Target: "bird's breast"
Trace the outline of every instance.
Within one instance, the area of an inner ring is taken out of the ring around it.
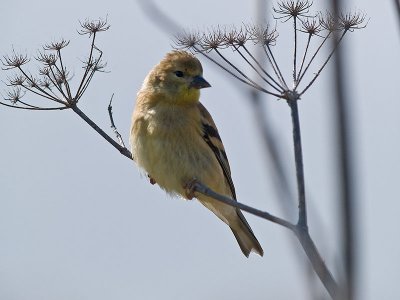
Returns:
[[[163,188],[167,191],[180,194],[184,194],[183,185],[188,181],[194,178],[205,182],[204,174],[207,174],[207,179],[212,178],[215,171],[215,164],[218,164],[217,160],[202,138],[202,132],[200,120],[196,113],[186,109],[181,111],[179,108],[171,109],[154,108],[148,110],[140,118],[134,119],[132,138],[132,150],[135,156],[137,163]]]

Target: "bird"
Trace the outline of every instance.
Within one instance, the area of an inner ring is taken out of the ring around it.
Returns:
[[[167,53],[163,59],[148,73],[138,93],[132,119],[130,134],[131,151],[135,162],[147,175],[151,184],[157,184],[169,194],[179,196],[188,200],[194,197],[220,219],[230,227],[243,253],[247,258],[252,251],[263,257],[263,250],[247,221],[240,210],[212,198],[199,193],[194,193],[190,188],[191,183],[199,182],[216,192],[236,200],[236,194],[226,153],[216,126],[210,114],[200,101],[200,89],[212,87],[203,77],[203,69],[199,60],[191,53],[181,50],[174,50]]]

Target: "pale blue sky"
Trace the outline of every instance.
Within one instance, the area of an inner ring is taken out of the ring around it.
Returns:
[[[197,202],[171,198],[141,175],[134,164],[119,154],[71,111],[53,112],[18,111],[0,107],[1,149],[0,162],[0,299],[12,300],[155,299],[310,299],[309,289],[301,260],[303,251],[287,230],[247,214],[247,218],[265,251],[263,259],[253,254],[248,259],[243,256],[229,229]],[[391,1],[359,1],[350,1],[347,6],[365,11],[371,19],[367,28],[348,35],[343,44],[346,52],[351,105],[353,112],[355,154],[358,184],[360,228],[360,299],[393,299],[399,294],[400,260],[399,228],[400,194],[398,187],[400,163],[398,82],[400,34]],[[65,54],[77,77],[80,71],[79,59],[84,59],[90,40],[77,34],[79,20],[108,16],[110,31],[99,35],[98,41],[111,73],[97,74],[81,103],[81,109],[111,134],[106,108],[111,94],[115,92],[114,113],[119,130],[127,142],[131,115],[136,93],[148,71],[171,49],[172,40],[145,15],[136,1],[36,1],[16,0],[7,4],[0,22],[2,40],[0,54],[10,53],[12,49],[34,55],[41,45],[61,37],[72,40]],[[239,201],[282,216],[260,139],[246,94],[235,87],[241,85],[199,56],[203,63],[204,75],[213,87],[202,92],[202,101],[214,117],[227,150]],[[334,178],[332,114],[332,91],[329,67],[299,103],[304,149],[304,157],[311,233],[324,258],[336,277],[340,274],[337,215],[337,197]],[[239,24],[256,20],[255,1],[171,1],[160,1],[161,8],[185,28],[202,29],[215,24]],[[268,109],[290,171],[292,168],[291,124],[288,107],[284,102],[268,98]],[[290,73],[289,43],[291,31],[288,26],[278,24],[280,36],[276,47],[280,64]],[[324,295],[322,286],[317,282],[316,287]],[[320,10],[327,1],[318,1]],[[5,81],[6,73],[0,72],[0,78]]]

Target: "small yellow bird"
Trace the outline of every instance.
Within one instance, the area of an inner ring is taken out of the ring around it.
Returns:
[[[165,56],[160,63],[153,68],[147,76],[138,94],[135,108],[133,113],[130,140],[133,155],[137,165],[146,171],[152,184],[156,183],[168,193],[181,196],[186,199],[192,199],[193,193],[188,190],[188,186],[195,179],[220,194],[236,199],[235,189],[231,177],[230,169],[225,150],[215,124],[211,116],[204,106],[199,102],[200,90],[211,86],[202,76],[203,71],[200,61],[190,53],[183,51],[172,51]],[[195,195],[198,200],[231,228],[244,255],[248,257],[251,251],[255,252],[262,256],[263,250],[241,211],[202,194]]]

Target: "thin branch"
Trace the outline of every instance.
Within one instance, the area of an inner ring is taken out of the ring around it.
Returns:
[[[263,73],[275,83],[279,88],[282,92],[284,90],[283,86],[276,81],[261,65],[258,61],[245,46],[244,44],[243,47],[248,54],[252,59],[256,63]]]
[[[295,87],[297,87],[299,78],[303,68],[305,62],[309,47],[312,36],[313,35],[309,34],[306,46],[302,59],[301,65],[297,75],[295,79]]]
[[[275,58],[269,45],[265,45],[263,48],[264,51],[275,73],[282,84],[285,88],[287,91],[288,89],[288,87],[286,82],[281,72],[278,64],[277,63]]]
[[[119,144],[106,133],[95,123],[88,117],[74,104],[69,107],[81,118],[99,134],[123,155],[130,159],[133,159],[131,152],[125,147],[124,147]]]
[[[300,92],[300,96],[304,94],[313,84],[317,78],[318,78],[322,71],[330,60],[333,54],[334,54],[347,31],[343,31],[343,32],[340,37],[336,40],[333,48],[329,55],[321,67],[310,82],[309,83],[303,90],[304,91]],[[306,69],[303,73],[303,76],[306,71]],[[300,81],[299,79],[299,81],[298,84]]]
[[[69,99],[67,95],[64,92],[62,88],[62,84],[59,83],[59,79],[62,77],[66,79],[67,74],[66,76],[65,70],[61,69],[61,71],[55,64],[54,66],[59,74],[55,74],[52,66],[47,67],[49,68],[50,72],[47,76],[52,83],[60,93],[64,99]],[[50,73],[51,73],[52,76],[50,76]]]
[[[303,72],[299,77],[296,84],[295,89],[297,89],[297,88],[310,66],[313,61],[325,43],[330,36],[331,32],[328,33],[328,34],[323,40],[311,58]]]
[[[112,94],[108,107],[108,111],[111,124],[111,127],[115,134],[119,142],[122,147],[126,148],[125,144],[121,135],[118,131],[115,125],[113,117],[112,108],[112,102],[114,95],[115,94]]]
[[[61,70],[65,70],[62,59],[61,53],[61,49],[58,49],[57,52],[58,58],[60,62]],[[68,95],[69,100],[70,99],[72,98],[72,94],[70,88],[68,80],[66,80],[65,83],[66,90]]]
[[[283,92],[283,88],[279,89],[281,88],[277,87],[271,83],[268,79],[264,77],[261,73],[244,55],[240,50],[238,46],[233,45],[234,48],[239,54],[247,63],[262,79],[265,82],[278,92],[282,93]],[[262,71],[268,76],[272,78],[269,74],[267,74],[265,70],[261,68],[261,72]],[[247,49],[243,47],[248,54],[249,54],[248,50]],[[254,58],[251,54],[250,57],[254,59]],[[259,66],[260,66],[258,62],[255,63]]]
[[[40,92],[36,92],[32,90],[31,90],[25,86],[23,86],[23,87],[32,92],[38,95],[49,99],[59,103],[63,103],[63,102],[54,97],[43,89],[38,86],[37,82],[30,76],[20,67],[18,67],[18,69],[25,77],[31,84],[33,88],[37,89]],[[40,94],[41,93],[43,94]]]
[[[240,209],[254,215],[272,222],[276,224],[280,225],[294,231],[295,231],[297,226],[281,218],[275,216],[267,212],[262,211],[241,203],[237,201],[223,195],[217,193],[201,183],[197,181],[193,184],[192,188],[197,192],[226,204]]]
[[[0,100],[0,105],[12,108],[19,109],[27,110],[44,111],[61,110],[67,109],[69,108],[64,106],[62,107],[57,107],[51,108],[53,107],[48,108],[42,107],[32,107],[30,106],[26,107],[9,104],[5,103],[1,101]]]
[[[254,85],[244,79],[240,77],[236,74],[224,66],[209,55],[203,51],[199,50],[196,48],[194,48],[197,52],[201,54],[211,61],[219,67],[243,83],[253,88],[263,92],[277,97],[281,99],[282,95],[270,92],[271,91],[268,91],[256,84]]]
[[[80,97],[78,96],[82,95],[81,92],[82,88],[86,81],[86,78],[91,68],[91,64],[93,55],[93,51],[95,46],[94,44],[96,36],[96,32],[93,33],[93,35],[90,50],[90,52],[87,65],[85,69],[85,71],[81,81],[74,98],[77,101]]]
[[[32,88],[31,88],[23,84],[21,84],[21,88],[22,87],[28,91],[39,96],[47,99],[58,103],[61,104],[65,105],[66,103],[60,100],[54,96],[46,92],[46,94],[42,94],[41,92],[43,89],[37,87],[37,85],[36,85]],[[33,88],[34,88],[40,91],[38,92],[33,89]],[[52,93],[54,94],[53,91]]]
[[[251,79],[245,74],[237,67],[231,62],[223,55],[221,53],[218,49],[214,49],[215,52],[229,65],[234,69],[242,76],[252,84],[250,85],[257,86],[259,85]],[[274,93],[268,92],[269,94],[273,94]]]

